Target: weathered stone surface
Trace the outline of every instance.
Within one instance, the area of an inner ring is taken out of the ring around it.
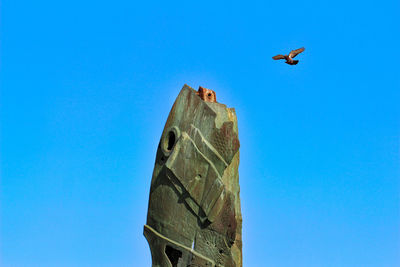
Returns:
[[[211,266],[242,267],[242,240],[241,235],[242,221],[240,205],[238,173],[239,157],[239,146],[237,121],[234,109],[216,102],[216,96],[214,91],[200,87],[197,92],[185,84],[178,96],[173,106],[163,131],[157,152],[156,159],[151,185],[147,221],[144,227],[144,232],[151,249],[153,267],[189,267]]]

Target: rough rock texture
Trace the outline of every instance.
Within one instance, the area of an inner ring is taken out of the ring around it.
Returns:
[[[239,145],[236,113],[233,108],[228,108],[224,105],[216,102],[215,92],[211,90],[200,87],[198,92],[186,85],[182,89],[175,102],[170,113],[161,137],[157,152],[155,165],[151,183],[147,222],[144,228],[144,234],[148,241],[151,250],[153,267],[194,267],[211,266],[242,267],[242,240],[241,235],[242,221],[240,205],[238,173],[239,157]]]

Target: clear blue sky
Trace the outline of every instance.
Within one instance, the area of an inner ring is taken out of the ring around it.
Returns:
[[[2,0],[1,5],[1,65],[0,122],[1,126],[0,235],[0,265],[5,267],[104,266],[151,266],[150,252],[142,231],[146,220],[149,189],[157,145],[169,111],[177,94],[185,83],[195,88],[201,85],[215,90],[219,101],[237,109],[241,147],[240,181],[243,217],[244,267],[400,266],[400,84],[399,72],[400,22],[400,4],[399,0],[365,1],[245,1],[241,2],[187,1],[39,1]],[[307,47],[296,67],[272,60],[271,56],[301,47]]]

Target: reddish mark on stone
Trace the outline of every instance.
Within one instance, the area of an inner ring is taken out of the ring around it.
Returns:
[[[196,94],[204,101],[207,102],[217,102],[216,100],[216,96],[215,91],[199,86],[199,88]]]

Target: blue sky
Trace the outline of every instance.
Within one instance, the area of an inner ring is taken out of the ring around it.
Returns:
[[[38,266],[151,266],[150,251],[142,232],[146,217],[150,182],[158,142],[173,101],[185,83],[196,89],[199,85],[215,90],[219,101],[235,108],[238,116],[241,147],[240,179],[243,219],[244,267],[337,266],[400,266],[400,105],[399,50],[400,44],[400,1],[248,1],[244,2],[184,1],[33,1],[1,1],[0,144],[0,265],[5,267]],[[297,67],[270,60],[271,56],[305,46]]]

